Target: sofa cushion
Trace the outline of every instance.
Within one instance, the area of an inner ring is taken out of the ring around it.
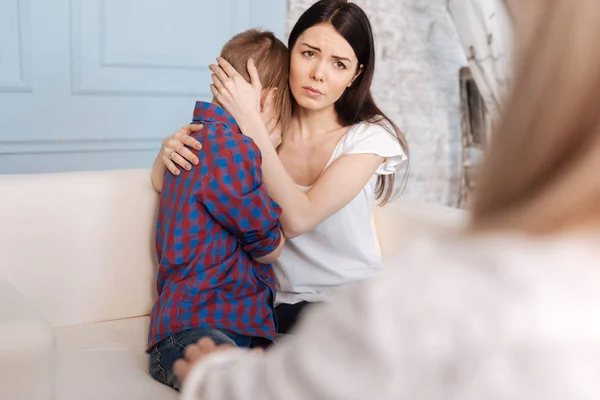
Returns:
[[[39,400],[48,400],[53,399],[55,375],[54,360],[54,332],[46,320],[42,317],[37,309],[17,290],[6,282],[0,279],[0,399]]]
[[[155,219],[158,196],[152,189],[149,170],[121,170],[116,171],[82,172],[30,175],[0,175],[0,190],[2,201],[0,209],[0,240],[3,244],[0,276],[19,290],[39,309],[53,327],[76,325],[145,315],[149,314],[155,296],[156,258],[153,243]]]
[[[169,387],[155,381],[148,375],[148,356],[145,352],[149,319],[146,316],[128,319],[60,328],[55,329],[57,344],[57,400],[130,400],[134,399],[145,400],[166,400],[178,398],[178,393]]]

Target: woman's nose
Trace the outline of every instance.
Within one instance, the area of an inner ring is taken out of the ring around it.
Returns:
[[[325,77],[325,73],[324,64],[320,62],[317,62],[312,71],[312,74],[311,79],[319,81],[323,81]]]

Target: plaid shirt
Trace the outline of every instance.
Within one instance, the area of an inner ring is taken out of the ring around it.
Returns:
[[[260,264],[252,259],[269,254],[277,248],[281,239],[280,227],[278,219],[282,209],[268,197],[262,182],[260,151],[252,140],[241,133],[234,119],[220,107],[210,103],[196,102],[193,121],[205,125],[204,129],[194,135],[203,145],[203,149],[197,153],[200,163],[189,171],[182,170],[179,177],[166,172],[162,189],[156,229],[156,248],[159,264],[157,283],[158,297],[151,314],[148,349],[172,334],[188,329],[209,327],[228,330],[240,334],[274,340],[276,331],[273,304],[275,293],[275,280],[272,265]]]

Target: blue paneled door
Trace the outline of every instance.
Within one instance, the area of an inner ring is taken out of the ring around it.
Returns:
[[[150,167],[162,139],[190,120],[195,100],[210,100],[210,72],[206,66],[214,61],[224,43],[236,33],[251,27],[260,26],[273,31],[284,40],[287,0],[0,0],[0,173],[28,173]]]

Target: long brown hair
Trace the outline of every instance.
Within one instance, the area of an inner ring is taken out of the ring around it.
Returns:
[[[516,62],[512,93],[507,101],[501,121],[492,141],[490,151],[478,181],[479,189],[472,212],[474,229],[516,229],[533,233],[553,233],[559,230],[579,227],[595,217],[600,217],[600,51],[600,0],[546,0],[539,2],[540,14],[532,13],[529,20],[523,17],[516,28]],[[517,20],[518,8],[510,12]]]
[[[323,23],[329,23],[352,47],[358,59],[358,64],[363,66],[363,71],[335,104],[335,110],[341,124],[347,126],[366,121],[379,124],[397,139],[407,156],[409,152],[408,143],[398,126],[379,109],[372,96],[371,89],[375,67],[375,51],[374,40],[370,22],[363,10],[357,5],[346,0],[320,0],[303,13],[291,31],[288,42],[288,47],[291,52],[300,35],[306,30],[313,26]],[[389,201],[394,193],[395,174],[378,176],[376,188],[376,197],[381,205]],[[402,181],[404,187],[408,174],[408,166]]]

